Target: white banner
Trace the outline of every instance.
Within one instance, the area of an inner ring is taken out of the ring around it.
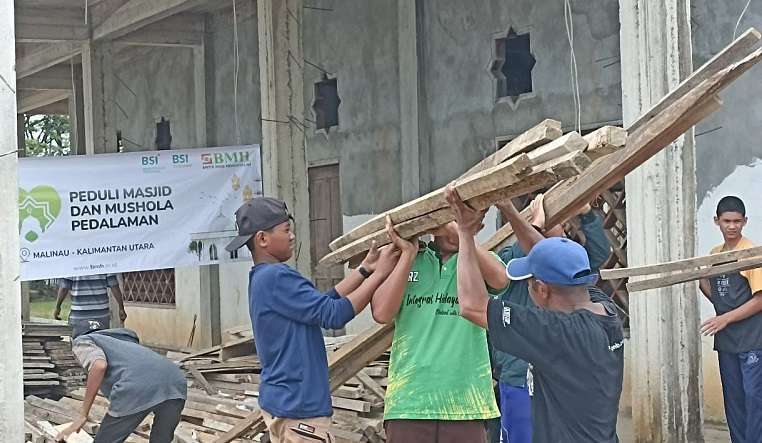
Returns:
[[[262,194],[260,146],[231,147],[41,158],[21,158],[19,169],[19,216],[21,280],[30,280],[213,264],[250,258],[246,247],[231,255],[223,248],[235,234],[234,211],[245,201]]]

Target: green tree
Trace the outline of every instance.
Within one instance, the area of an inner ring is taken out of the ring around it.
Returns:
[[[71,126],[68,116],[58,115],[25,115],[25,137],[26,151],[28,156],[59,156],[68,155],[71,149],[70,142],[70,136]]]

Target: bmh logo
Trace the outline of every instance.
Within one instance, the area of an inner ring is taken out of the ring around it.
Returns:
[[[36,187],[29,191],[19,187],[19,232],[28,242],[34,242],[48,230],[60,214],[61,210],[61,200],[59,195],[53,187],[43,185]]]
[[[202,167],[203,169],[214,168],[220,168],[246,166],[251,166],[251,151],[239,151],[237,152],[213,153],[214,154],[209,153],[201,154]]]

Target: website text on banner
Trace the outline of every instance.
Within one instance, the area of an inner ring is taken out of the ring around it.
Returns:
[[[244,146],[81,156],[20,159],[19,180],[19,217],[21,280],[29,280],[214,264],[245,259],[248,252],[244,249],[235,254],[226,253],[224,246],[235,233],[234,211],[245,201],[263,193],[260,146]]]

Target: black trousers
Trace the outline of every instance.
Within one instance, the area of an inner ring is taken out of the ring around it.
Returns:
[[[140,424],[149,413],[154,412],[154,418],[149,443],[171,443],[174,438],[174,432],[181,419],[181,414],[185,403],[185,399],[174,399],[165,401],[147,410],[123,417],[116,417],[106,414],[95,437],[93,443],[123,443],[126,439]]]

